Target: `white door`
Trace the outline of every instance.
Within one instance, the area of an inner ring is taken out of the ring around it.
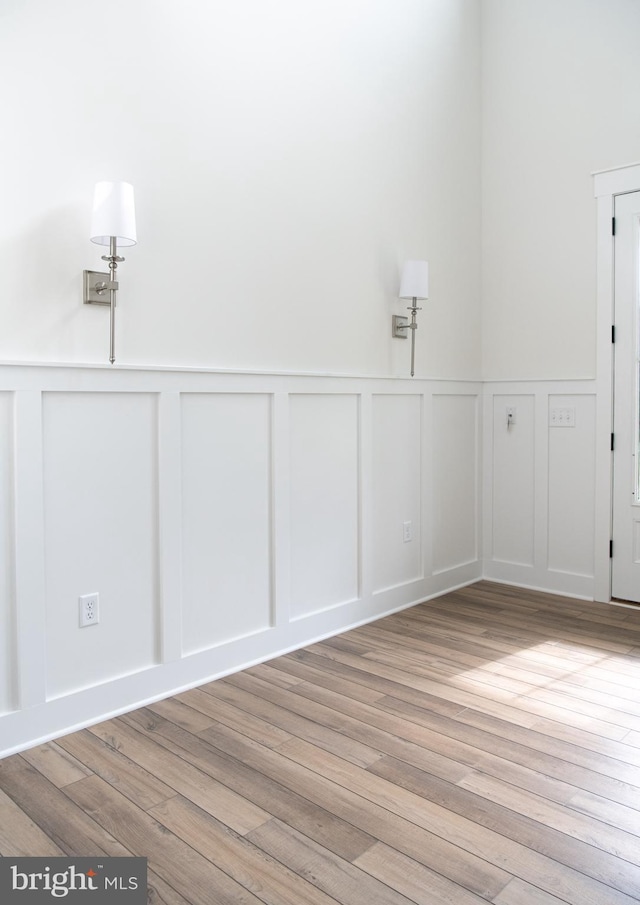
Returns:
[[[612,597],[640,603],[640,191],[617,196],[615,202],[614,282],[614,314],[615,334],[614,357],[614,423]]]

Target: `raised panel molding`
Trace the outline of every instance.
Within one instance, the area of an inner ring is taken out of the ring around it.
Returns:
[[[373,520],[374,529],[373,585],[376,592],[418,580],[424,575],[422,516],[422,460],[423,408],[421,395],[376,394],[373,398]],[[405,523],[407,533],[411,539],[405,539]]]
[[[433,570],[435,574],[478,561],[479,480],[477,451],[479,446],[478,425],[478,400],[476,396],[457,394],[434,394],[433,399],[433,424],[432,428],[433,462]]]
[[[191,393],[182,395],[182,650],[185,655],[271,627],[272,622],[272,505],[271,396],[267,394]]]
[[[357,395],[297,394],[290,397],[291,574],[290,618],[296,619],[357,599],[359,595],[359,480],[359,400]]]
[[[557,395],[548,396],[549,413],[553,407],[571,408],[575,413],[575,427],[549,427],[548,556],[548,569],[585,577],[592,580],[594,572],[595,504],[592,492],[585,492],[585,488],[593,488],[595,484],[595,396]]]
[[[495,395],[493,399],[493,453],[491,461],[493,493],[492,498],[492,559],[528,567],[533,566],[535,553],[535,397],[531,395]],[[514,424],[507,420],[507,409],[515,411]]]
[[[150,667],[158,660],[157,617],[158,596],[157,453],[157,398],[149,393],[44,392],[42,405],[46,603],[46,674],[47,698],[55,698]],[[100,624],[79,628],[78,597],[96,591],[100,593]]]

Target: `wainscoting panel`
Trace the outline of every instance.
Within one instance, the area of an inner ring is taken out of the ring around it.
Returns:
[[[373,585],[376,592],[423,578],[423,548],[421,519],[422,479],[422,434],[423,428],[422,397],[418,395],[378,395],[373,396],[373,522],[374,528]],[[409,523],[406,529],[411,539],[405,538],[405,523]]]
[[[336,395],[324,394],[296,394],[290,398],[291,570],[290,618],[298,618],[359,598],[359,398],[354,394]]]
[[[484,574],[486,578],[563,594],[589,598],[594,597],[596,444],[596,408],[595,381],[566,381],[489,382],[485,384],[484,453]],[[506,406],[516,407],[516,423],[506,428]],[[567,425],[558,417],[558,411],[573,413],[575,423]]]
[[[157,661],[158,554],[157,549],[157,401],[153,393],[45,392],[43,396],[44,526],[45,541],[47,698],[53,698],[147,668]],[[100,623],[89,627],[79,628],[78,597],[99,592]]]
[[[496,395],[493,399],[493,559],[532,568],[534,562],[535,522],[535,397],[531,395]],[[514,418],[507,422],[507,409],[514,410]]]
[[[479,383],[409,379],[220,372],[153,368],[0,364],[0,757],[343,631],[481,578],[482,564],[478,557]],[[100,622],[94,626],[79,628],[78,597],[95,591],[100,595]],[[409,522],[410,541],[403,538],[404,522]]]
[[[182,650],[185,655],[268,628],[272,624],[271,447],[271,398],[270,394],[191,393],[182,395]]]
[[[550,570],[593,578],[594,570],[595,507],[592,489],[595,485],[595,396],[554,395],[548,398],[550,426],[552,409],[568,409],[575,413],[575,427],[549,427],[549,505],[548,566]]]
[[[486,382],[219,372],[152,368],[0,364],[0,756],[275,656],[484,577],[586,598],[594,596],[595,381]],[[95,627],[78,628],[78,596],[98,591],[101,621]],[[551,413],[559,408],[575,413],[575,426],[550,426]],[[516,407],[516,424],[506,428],[506,406]],[[404,522],[410,522],[411,541],[403,540]]]
[[[479,474],[478,469],[478,400],[476,396],[457,394],[434,394],[433,399],[432,441],[433,453],[433,570],[436,574],[478,561]]]
[[[13,581],[13,487],[14,482],[13,439],[14,435],[13,422],[13,394],[6,392],[0,392],[0,714],[11,710],[15,705],[14,685],[15,665],[15,623]]]

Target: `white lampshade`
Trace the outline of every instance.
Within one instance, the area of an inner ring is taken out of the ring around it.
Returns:
[[[110,245],[110,237],[115,237],[119,246],[131,246],[137,243],[133,186],[126,182],[98,182],[95,187],[93,210],[91,228],[91,241],[100,245]]]
[[[413,299],[411,298],[426,299],[429,297],[428,292],[428,261],[406,261],[403,267],[400,286],[399,297],[403,299]]]

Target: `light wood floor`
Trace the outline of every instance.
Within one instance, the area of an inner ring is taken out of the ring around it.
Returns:
[[[640,901],[640,611],[579,602],[483,582],[337,637],[0,762],[0,853],[4,855],[141,855],[149,857],[150,902],[172,905],[333,905],[471,905],[489,901],[501,905],[631,905]]]

